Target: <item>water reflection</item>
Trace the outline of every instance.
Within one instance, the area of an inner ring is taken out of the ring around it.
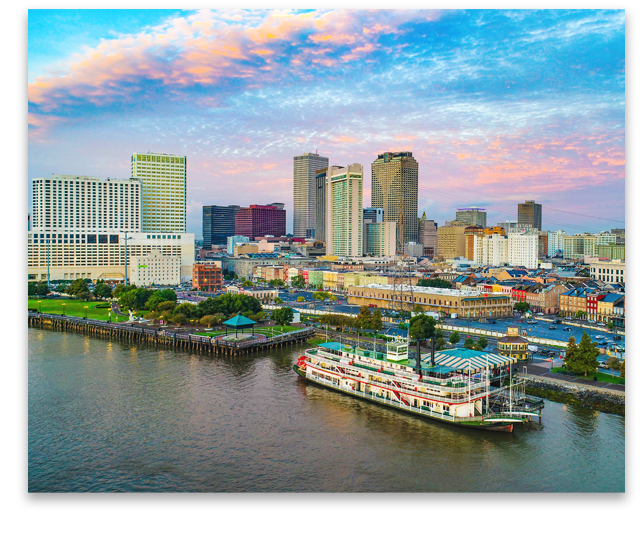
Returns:
[[[472,430],[425,420],[304,382],[290,368],[304,348],[291,347],[245,357],[217,357],[137,345],[135,350],[123,342],[91,339],[89,355],[85,336],[29,329],[29,489],[33,491],[314,491],[622,491],[624,487],[624,419],[548,402],[544,412],[543,425],[534,424],[516,429],[513,434]]]

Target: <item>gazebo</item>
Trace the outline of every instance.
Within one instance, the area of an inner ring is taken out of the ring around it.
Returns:
[[[256,322],[244,316],[239,312],[238,315],[222,323],[226,328],[226,336],[228,335],[227,330],[229,328],[235,329],[235,339],[238,335],[238,330],[241,329],[243,334],[243,329],[249,328],[253,328],[255,326]]]

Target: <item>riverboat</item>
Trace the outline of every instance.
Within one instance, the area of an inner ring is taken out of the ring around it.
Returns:
[[[516,390],[511,380],[511,365],[516,360],[494,354],[478,353],[478,365],[481,358],[495,358],[504,365],[509,379],[509,386],[491,387],[491,375],[501,369],[492,369],[494,361],[484,369],[460,366],[461,369],[435,363],[435,351],[430,353],[417,362],[408,358],[408,342],[402,339],[387,343],[387,353],[376,352],[334,342],[326,342],[306,351],[292,368],[299,376],[307,381],[360,398],[430,419],[464,427],[494,431],[512,432],[514,425],[529,422],[536,418],[540,419],[544,402]],[[477,354],[463,349],[465,365],[466,353]]]

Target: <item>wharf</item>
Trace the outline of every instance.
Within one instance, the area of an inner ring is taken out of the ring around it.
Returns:
[[[306,328],[274,337],[257,339],[240,342],[227,342],[204,336],[181,332],[154,329],[123,323],[114,323],[59,315],[28,312],[28,326],[35,328],[45,328],[53,330],[74,332],[97,337],[105,337],[135,343],[142,343],[167,348],[232,356],[242,355],[304,342],[314,335],[315,331],[311,328]]]

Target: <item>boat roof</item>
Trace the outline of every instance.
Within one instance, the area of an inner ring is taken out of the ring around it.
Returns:
[[[455,370],[468,370],[470,366],[472,371],[480,369],[501,367],[510,363],[514,363],[517,360],[494,353],[489,353],[463,348],[458,348],[442,351],[436,351],[435,356],[435,365],[449,367]],[[422,363],[430,361],[430,353],[422,355]]]

